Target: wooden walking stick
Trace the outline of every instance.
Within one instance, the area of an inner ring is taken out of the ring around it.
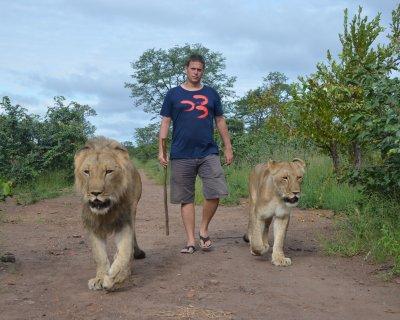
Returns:
[[[165,229],[167,237],[169,234],[169,223],[168,206],[167,187],[167,164],[164,168],[164,203],[165,221],[165,225],[166,229]],[[162,150],[164,159],[167,159],[166,140],[167,139],[162,139]]]

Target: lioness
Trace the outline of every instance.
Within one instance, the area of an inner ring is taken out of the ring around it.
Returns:
[[[272,160],[267,163],[259,164],[252,170],[249,180],[249,199],[250,207],[248,229],[248,234],[244,236],[244,240],[250,243],[251,253],[254,255],[261,255],[267,252],[269,248],[268,239],[268,229],[274,216],[274,222],[273,226],[274,232],[274,242],[271,262],[277,266],[287,266],[291,265],[291,259],[284,256],[283,246],[290,217],[291,208],[296,206],[299,199],[301,188],[301,183],[305,169],[305,164],[303,160],[296,158],[291,162],[277,162]]]
[[[83,148],[76,153],[74,158],[75,172],[75,185],[78,192],[82,194],[83,204],[82,216],[84,225],[88,231],[92,247],[92,253],[97,266],[96,277],[88,281],[88,287],[92,290],[98,290],[102,289],[113,290],[130,275],[130,262],[133,252],[136,259],[144,258],[145,254],[139,247],[136,240],[135,225],[136,208],[141,195],[142,187],[140,175],[131,162],[128,152],[121,144],[116,141],[102,137],[98,137],[88,141]],[[115,239],[117,250],[111,268],[106,251],[106,243],[107,235],[115,232]]]

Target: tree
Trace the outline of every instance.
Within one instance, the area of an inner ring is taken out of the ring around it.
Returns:
[[[341,120],[339,108],[334,98],[335,94],[334,86],[319,72],[307,77],[299,77],[300,82],[293,85],[291,107],[297,133],[300,136],[304,139],[313,141],[315,145],[330,155],[333,163],[334,170],[338,171],[340,163],[340,146],[346,143],[346,137],[343,131],[343,124]]]
[[[354,177],[368,188],[397,198],[400,192],[400,79],[396,76],[400,70],[400,4],[392,12],[392,20],[388,37],[390,43],[379,47],[379,54],[382,58],[367,62],[363,65],[358,65],[355,73],[359,76],[350,78],[354,84],[362,89],[363,107],[359,112],[352,114],[349,120],[350,126],[356,127],[357,140],[364,145],[368,145],[378,155],[373,162],[368,165],[360,172],[355,172]]]
[[[26,109],[19,105],[12,105],[10,98],[5,96],[0,103],[0,109],[2,112],[0,115],[0,169],[0,176],[8,180],[12,180],[25,181],[31,179],[37,175],[40,164],[40,154],[37,145],[37,139],[38,133],[41,129],[41,125],[38,116],[28,114]]]
[[[133,70],[131,77],[134,81],[131,83],[125,83],[125,87],[131,89],[131,96],[134,100],[135,107],[142,107],[144,111],[156,115],[159,113],[166,93],[171,88],[179,85],[185,81],[185,76],[184,69],[186,60],[189,55],[195,53],[199,53],[205,58],[206,64],[206,71],[203,78],[204,83],[215,88],[221,96],[221,99],[226,100],[234,95],[232,88],[235,81],[235,77],[230,77],[223,73],[225,66],[225,59],[221,53],[214,52],[200,44],[191,45],[187,44],[183,46],[176,46],[167,50],[161,49],[151,49],[147,50],[141,55],[137,61],[130,63]]]
[[[137,146],[135,149],[135,155],[133,155],[141,160],[146,161],[150,159],[156,159],[158,154],[158,139],[159,123],[152,123],[147,126],[140,128],[135,129],[135,139]]]
[[[28,114],[26,109],[18,105],[13,105],[8,97],[3,97],[0,107],[0,155],[0,178],[14,181],[18,183],[31,181],[41,172],[49,170],[67,170],[72,177],[73,158],[76,150],[82,146],[88,137],[94,133],[95,128],[88,122],[87,117],[95,115],[95,111],[87,105],[82,105],[76,102],[65,103],[65,97],[55,97],[54,106],[50,106],[43,121],[36,115]]]
[[[278,118],[282,118],[282,107],[287,103],[289,95],[289,90],[290,86],[286,83],[288,78],[283,74],[279,72],[270,72],[263,80],[263,84],[259,87],[253,90],[248,91],[245,96],[237,101],[234,109],[237,117],[243,120],[250,130],[257,129],[264,125],[266,121],[273,122]]]
[[[301,78],[293,95],[293,106],[297,111],[297,117],[298,130],[301,135],[314,141],[316,145],[329,152],[332,158],[335,170],[339,169],[339,153],[345,151],[349,154],[354,166],[355,170],[360,170],[363,150],[371,148],[367,141],[362,138],[367,129],[368,119],[382,113],[385,107],[382,103],[374,109],[369,107],[372,96],[370,92],[379,80],[388,79],[392,71],[398,70],[399,24],[399,7],[394,11],[389,44],[385,45],[380,44],[376,45],[376,41],[384,29],[380,25],[380,13],[370,21],[362,15],[362,7],[349,23],[347,9],[344,15],[344,33],[339,35],[342,46],[342,50],[337,60],[333,59],[329,51],[327,53],[327,63],[319,63],[315,73],[307,77]],[[371,76],[374,80],[370,82]]]
[[[95,110],[87,105],[83,105],[73,101],[66,104],[66,99],[62,96],[58,96],[54,98],[54,106],[48,107],[43,126],[43,130],[38,142],[42,151],[44,162],[44,167],[52,169],[56,169],[67,168],[72,169],[73,163],[73,158],[75,153],[95,131],[95,127],[87,120],[87,117],[96,115]]]

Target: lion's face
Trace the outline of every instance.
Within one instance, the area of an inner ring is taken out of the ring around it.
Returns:
[[[305,163],[301,160],[296,158],[291,162],[281,162],[269,161],[268,166],[269,170],[272,176],[273,182],[279,195],[283,200],[287,206],[293,207],[297,205],[300,197],[301,188],[301,184],[303,177],[305,169]]]
[[[88,204],[91,211],[96,214],[106,214],[112,208],[114,204],[118,203],[119,199],[127,188],[127,175],[123,173],[126,171],[124,167],[124,155],[120,153],[125,150],[110,148],[106,148],[99,150],[94,150],[89,147],[82,150],[75,156],[75,175],[76,187],[82,194],[84,203]]]

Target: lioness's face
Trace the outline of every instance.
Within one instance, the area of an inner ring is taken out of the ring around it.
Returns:
[[[287,206],[293,207],[297,205],[300,197],[301,187],[301,183],[303,178],[305,165],[303,161],[299,159],[295,159],[294,161],[290,162],[279,162],[273,164],[271,170],[273,181],[280,196],[283,200]]]
[[[88,204],[91,211],[97,214],[106,214],[113,205],[113,204],[117,202],[119,195],[118,190],[121,189],[124,179],[121,166],[120,167],[112,153],[92,153],[86,157],[76,172],[80,177],[83,185],[82,186],[83,201]]]

